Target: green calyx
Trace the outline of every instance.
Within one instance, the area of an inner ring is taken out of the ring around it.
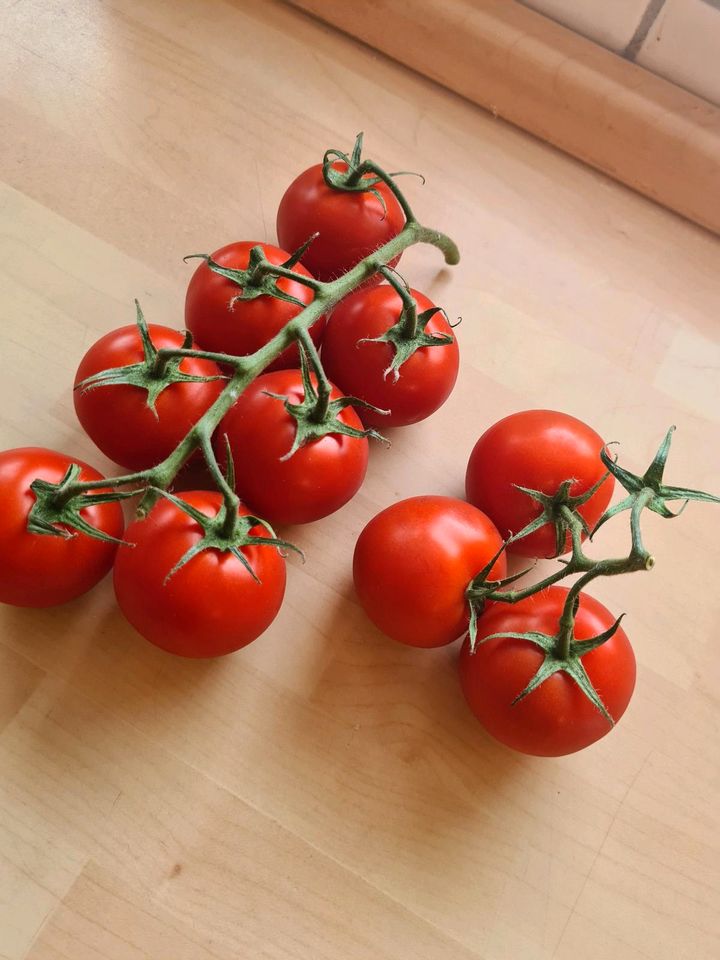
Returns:
[[[302,552],[292,544],[277,537],[271,525],[266,521],[256,516],[239,514],[235,505],[230,506],[225,498],[217,514],[211,517],[202,512],[186,501],[164,490],[158,489],[157,493],[167,499],[196,522],[203,531],[203,536],[180,559],[169,572],[165,578],[165,584],[186,564],[204,551],[211,549],[232,554],[243,566],[258,584],[260,581],[243,551],[244,546],[264,546],[281,550],[293,550],[302,556]],[[268,536],[257,536],[250,531],[259,526],[267,530]]]
[[[82,515],[83,510],[95,505],[119,501],[134,496],[137,491],[111,491],[95,493],[80,493],[71,491],[81,472],[81,467],[77,464],[71,464],[60,483],[54,483],[38,478],[31,483],[30,488],[36,499],[29,512],[27,524],[28,531],[35,534],[53,536],[69,539],[80,533],[99,540],[120,544],[125,542],[93,526]]]
[[[228,379],[221,375],[202,376],[188,374],[179,369],[186,357],[182,356],[163,357],[153,343],[139,302],[135,300],[138,328],[142,342],[144,358],[138,363],[109,369],[96,373],[77,384],[74,389],[85,392],[99,388],[127,384],[146,391],[148,407],[157,418],[156,404],[160,395],[166,388],[175,383],[202,382]],[[187,331],[180,350],[189,350],[192,343],[192,335]]]
[[[643,506],[664,518],[670,519],[678,516],[691,500],[698,501],[720,503],[720,497],[694,489],[667,485],[662,482],[675,426],[670,426],[650,465],[641,477],[621,467],[608,456],[605,450],[601,451],[601,459],[608,469],[629,494],[624,499],[608,509],[598,521],[594,529],[593,534],[611,518],[624,511],[633,508],[642,494]],[[680,509],[674,512],[668,508],[667,502],[684,501]]]
[[[318,237],[316,232],[281,265],[273,265],[267,259],[260,244],[251,248],[247,267],[243,269],[225,267],[217,263],[209,254],[196,254],[184,256],[184,261],[197,258],[204,260],[210,270],[236,284],[239,289],[238,294],[231,298],[227,307],[231,312],[238,301],[247,301],[262,296],[268,296],[305,308],[306,303],[281,289],[277,281],[282,277],[296,281],[317,290],[319,284],[314,279],[293,271],[293,267],[298,263],[310,245]]]
[[[568,627],[563,622],[564,616],[557,634],[553,636],[534,631],[524,633],[516,632],[496,633],[483,638],[480,643],[495,639],[504,638],[525,640],[533,644],[543,651],[544,657],[540,666],[525,688],[513,699],[512,705],[519,703],[557,672],[564,672],[575,682],[583,694],[606,720],[610,726],[614,726],[614,721],[592,683],[582,662],[582,657],[610,640],[617,631],[624,615],[620,616],[611,627],[599,635],[583,641],[575,640],[572,634],[575,613],[577,609],[577,598],[575,598],[573,617]],[[563,636],[568,628],[570,636]]]
[[[418,176],[424,184],[425,180],[422,175],[409,171],[398,171],[387,174],[373,162],[362,159],[363,132],[359,132],[351,154],[335,149],[330,149],[325,152],[322,163],[323,178],[327,186],[337,191],[373,194],[381,203],[384,217],[388,209],[382,193],[377,188],[378,184],[385,183],[393,193],[400,204],[409,222],[416,220],[405,199],[394,184],[392,178],[405,175]],[[340,170],[334,165],[339,161],[346,165],[346,169]]]
[[[440,307],[432,307],[418,314],[416,302],[406,284],[392,268],[384,266],[378,272],[382,274],[394,288],[402,300],[402,307],[396,323],[380,336],[372,338],[363,338],[357,342],[384,342],[392,345],[393,355],[391,363],[384,372],[384,379],[392,376],[394,383],[399,379],[401,366],[418,350],[425,347],[446,346],[454,341],[454,336],[446,334],[427,334],[425,330],[430,319],[438,313],[445,313]]]
[[[283,402],[287,412],[296,422],[295,436],[290,450],[280,459],[286,461],[302,446],[328,435],[343,435],[356,438],[368,437],[389,443],[384,437],[372,428],[358,429],[341,420],[339,414],[348,407],[361,407],[382,414],[388,413],[356,397],[342,397],[331,401],[331,386],[320,364],[316,349],[309,336],[303,336],[298,341],[304,397],[300,403],[293,403],[286,396],[266,391],[266,395]],[[312,381],[307,358],[308,351],[313,359],[318,387]]]
[[[606,472],[595,484],[581,494],[574,496],[569,493],[576,480],[569,479],[561,483],[557,491],[551,495],[515,484],[515,488],[524,493],[542,506],[540,513],[524,528],[510,537],[508,542],[517,542],[549,523],[554,526],[556,541],[556,556],[566,552],[567,534],[572,535],[575,528],[572,518],[578,523],[585,534],[590,537],[590,531],[584,518],[577,508],[590,500],[609,476]]]

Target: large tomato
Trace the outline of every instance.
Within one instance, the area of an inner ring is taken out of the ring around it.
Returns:
[[[319,233],[301,260],[315,277],[323,281],[334,280],[402,231],[405,221],[403,211],[391,190],[382,182],[371,187],[382,196],[384,203],[371,191],[349,192],[328,186],[323,178],[322,165],[318,163],[300,174],[290,185],[283,196],[277,213],[277,232],[280,245],[286,249],[295,250],[315,233]],[[347,170],[347,164],[339,160],[332,165],[338,170]],[[392,266],[398,263],[398,257],[391,261]]]
[[[224,436],[228,438],[235,467],[235,484],[238,494],[261,516],[274,524],[294,524],[311,522],[334,512],[352,498],[362,484],[368,464],[368,442],[366,438],[333,433],[304,444],[287,459],[282,459],[290,450],[296,435],[297,422],[286,410],[283,400],[267,394],[275,393],[295,404],[301,403],[305,396],[300,370],[285,370],[262,375],[250,384],[223,419],[216,433],[216,450],[219,460],[225,461]],[[354,410],[348,406],[339,414],[341,422],[362,431],[362,424]],[[343,395],[333,386],[330,399],[338,399]]]
[[[502,637],[482,642],[484,637],[503,632],[555,634],[568,590],[557,586],[512,605],[497,603],[490,605],[478,622],[477,647],[472,655],[467,640],[462,650],[459,665],[462,690],[472,711],[491,735],[509,747],[524,753],[543,756],[560,756],[580,750],[607,734],[613,727],[566,672],[556,672],[515,705],[512,701],[524,690],[543,662],[544,652],[529,640]],[[580,658],[592,684],[613,720],[618,721],[628,705],[635,685],[636,667],[633,650],[625,633],[620,626],[609,640]],[[598,601],[582,592],[575,622],[575,639],[581,641],[597,636],[612,626],[616,618]]]
[[[70,529],[68,537],[31,533],[27,529],[28,514],[37,500],[29,485],[38,478],[54,483],[60,482],[73,462],[82,468],[77,480],[90,482],[102,479],[102,475],[82,461],[48,449],[29,447],[0,452],[0,602],[27,607],[45,607],[63,603],[82,595],[102,579],[111,568],[117,545]],[[90,505],[80,512],[81,517],[91,525],[114,538],[122,538],[124,524],[122,510],[118,502]]]
[[[467,628],[469,615],[465,590],[472,578],[491,561],[503,541],[492,522],[480,511],[463,501],[443,496],[418,496],[395,503],[375,516],[362,531],[355,547],[353,569],[355,587],[362,606],[375,625],[388,636],[400,642],[417,647],[435,647],[445,645],[460,637]],[[505,557],[501,554],[488,576],[494,580],[504,578],[506,571]]]
[[[358,397],[390,413],[386,416],[362,409],[361,416],[365,423],[377,426],[403,426],[423,420],[437,410],[451,393],[457,377],[459,362],[458,346],[454,336],[451,343],[420,347],[401,365],[397,380],[392,373],[385,375],[395,355],[394,347],[388,342],[361,342],[382,335],[397,323],[403,304],[398,292],[388,284],[361,289],[340,302],[331,314],[325,334],[322,352],[323,362],[328,376],[348,394]],[[446,317],[439,311],[430,318],[425,328],[426,335],[453,335]],[[419,314],[433,308],[434,304],[419,291],[411,290]]]
[[[599,456],[605,442],[594,430],[581,421],[567,414],[548,410],[530,410],[513,414],[495,423],[477,441],[469,459],[466,476],[466,496],[469,501],[488,514],[503,535],[517,534],[541,513],[541,505],[514,486],[519,485],[552,496],[564,481],[573,479],[569,494],[577,496],[589,490],[607,472]],[[508,551],[529,557],[552,557],[556,555],[556,538],[554,525],[548,523],[509,546]],[[591,529],[605,510],[612,495],[615,480],[609,474],[597,491],[579,510]],[[572,544],[567,536],[565,550]]]
[[[253,354],[277,334],[303,307],[297,304],[265,294],[246,300],[232,300],[242,293],[242,288],[232,280],[213,271],[205,262],[201,262],[190,280],[186,296],[185,323],[200,347],[204,350],[242,356]],[[222,267],[240,270],[247,269],[251,248],[261,246],[266,259],[274,265],[283,265],[291,255],[272,244],[244,241],[226,245],[212,254],[212,259]],[[297,281],[280,278],[276,281],[278,289],[307,305],[313,300],[314,293],[311,288]],[[297,366],[299,362],[298,347],[294,344],[285,350],[267,367],[267,371]],[[311,327],[310,333],[317,346],[321,342],[325,321],[324,316]],[[311,277],[310,273],[300,262],[291,268],[296,272]]]
[[[110,332],[94,343],[80,362],[75,379],[74,404],[79,421],[86,432],[104,454],[115,462],[132,471],[146,469],[165,459],[219,395],[223,385],[221,380],[198,382],[175,382],[166,387],[157,398],[154,413],[147,403],[148,393],[143,387],[129,384],[110,384],[84,388],[77,386],[85,379],[104,370],[143,363],[143,345],[137,325],[129,325]],[[168,327],[150,324],[148,330],[155,349],[179,347],[183,344],[183,334]],[[203,359],[187,358],[180,363],[180,372],[195,376],[218,376],[220,372],[216,364]]]
[[[273,545],[248,545],[240,548],[255,575],[255,579],[240,560],[231,553],[209,548],[198,553],[166,579],[175,566],[204,535],[200,524],[168,499],[158,501],[146,519],[133,522],[127,527],[126,538],[131,546],[122,547],[118,554],[114,571],[115,593],[122,613],[141,635],[154,644],[171,653],[192,658],[218,657],[244,647],[266,630],[280,609],[286,584],[285,561]],[[222,503],[222,495],[213,491],[182,492],[181,498],[204,514],[215,517]],[[267,536],[265,528],[257,526],[250,531],[257,536]],[[249,513],[241,506],[240,515]]]

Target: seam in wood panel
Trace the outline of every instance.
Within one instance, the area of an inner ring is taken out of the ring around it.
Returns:
[[[631,61],[635,60],[649,32],[666,3],[666,0],[650,0],[632,37],[623,51],[621,51],[621,56]]]

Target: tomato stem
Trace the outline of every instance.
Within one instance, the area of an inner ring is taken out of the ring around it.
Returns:
[[[96,489],[136,484],[144,490],[138,508],[138,516],[145,516],[156,502],[162,490],[166,490],[191,454],[211,436],[225,415],[248,385],[281,353],[294,342],[302,341],[318,376],[319,392],[329,387],[317,351],[308,334],[311,327],[336,304],[409,247],[420,243],[434,246],[442,252],[446,263],[453,265],[459,262],[459,252],[455,243],[446,235],[434,229],[425,227],[414,219],[406,223],[402,231],[342,276],[330,282],[312,281],[316,296],[269,341],[252,355],[241,357],[180,347],[159,349],[155,362],[163,364],[169,360],[184,357],[211,360],[233,370],[222,391],[198,422],[191,428],[172,453],[160,463],[146,470],[90,482],[73,481],[62,493],[67,499]],[[269,275],[286,277],[305,283],[308,278],[287,268],[271,264],[262,256],[256,265]]]

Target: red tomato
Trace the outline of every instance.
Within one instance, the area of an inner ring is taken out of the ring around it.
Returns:
[[[296,304],[264,294],[249,300],[236,300],[231,307],[231,301],[243,291],[235,282],[215,272],[203,261],[197,268],[190,281],[186,296],[185,323],[200,347],[204,350],[242,356],[253,354],[277,334],[303,308]],[[212,254],[212,259],[223,267],[241,270],[247,269],[251,248],[261,246],[267,260],[274,265],[281,265],[289,259],[290,254],[275,246],[265,243],[245,241],[226,245]],[[313,289],[296,281],[280,278],[276,282],[280,290],[307,305],[314,299]],[[285,350],[267,367],[267,371],[297,366],[299,362],[298,346],[294,344]],[[324,316],[311,327],[310,334],[318,347],[321,343],[325,322]],[[296,272],[311,277],[310,273],[300,262],[291,268]]]
[[[295,250],[313,234],[319,233],[301,260],[315,277],[323,281],[332,280],[345,273],[379,247],[397,235],[404,227],[405,219],[402,209],[388,186],[381,182],[372,187],[382,196],[385,205],[371,192],[348,192],[330,187],[324,182],[321,164],[316,164],[300,174],[287,189],[280,203],[277,216],[277,232],[280,245],[286,249]],[[346,170],[348,165],[339,160],[332,165],[335,169]],[[400,257],[391,260],[391,266],[396,265]]]
[[[421,347],[400,367],[398,380],[384,375],[396,353],[390,343],[358,342],[363,339],[381,336],[397,322],[402,308],[400,295],[389,285],[383,284],[375,287],[361,289],[343,300],[332,312],[325,334],[322,352],[323,363],[328,375],[346,394],[358,397],[381,409],[391,410],[387,416],[364,410],[359,411],[364,423],[375,426],[403,426],[423,420],[437,410],[451,393],[457,377],[459,362],[457,341],[444,345]],[[438,312],[428,321],[425,331],[428,335],[453,334],[443,313]],[[419,291],[411,290],[419,314],[435,305]]]
[[[489,515],[504,536],[517,533],[541,513],[541,505],[526,494],[516,489],[515,484],[553,496],[564,480],[575,479],[569,491],[572,496],[580,495],[593,486],[607,471],[599,457],[605,441],[583,422],[567,414],[546,410],[531,410],[513,414],[495,423],[478,440],[469,459],[466,476],[466,496],[469,501]],[[536,531],[509,546],[509,552],[529,557],[552,557],[556,555],[556,539],[554,525],[546,524]],[[596,492],[579,510],[591,529],[605,510],[612,496],[615,479],[609,475]],[[570,550],[570,536],[566,538],[565,550]]]
[[[495,555],[502,541],[491,521],[481,512],[463,501],[441,496],[418,496],[395,503],[375,516],[362,531],[355,547],[353,570],[355,587],[362,606],[375,625],[392,639],[416,647],[435,647],[447,644],[461,636],[468,626],[469,612],[464,592],[471,580]],[[506,559],[502,554],[491,569],[490,579],[502,579],[506,573]]]
[[[165,459],[215,400],[222,389],[223,381],[172,383],[161,392],[156,402],[156,416],[147,404],[147,390],[127,383],[74,390],[74,404],[79,421],[87,434],[107,457],[131,471],[146,469]],[[75,379],[76,386],[87,378],[103,370],[142,363],[144,350],[137,325],[129,325],[110,332],[94,343],[80,362]],[[153,344],[157,349],[182,346],[184,334],[167,327],[150,324],[148,328]],[[180,371],[190,375],[211,376],[220,374],[217,364],[199,359],[184,359],[180,365]]]
[[[102,480],[102,475],[82,461],[48,449],[28,447],[0,452],[0,602],[26,607],[47,607],[66,602],[83,594],[100,581],[111,568],[117,545],[73,530],[70,538],[30,533],[27,529],[28,515],[37,498],[30,489],[31,482],[38,478],[54,483],[61,481],[72,462],[82,467],[78,479],[82,481]],[[91,505],[81,511],[81,516],[93,526],[115,538],[122,538],[124,524],[122,510],[118,502]]]
[[[565,672],[556,672],[522,700],[512,705],[514,698],[523,691],[543,662],[544,652],[530,641],[503,637],[480,643],[483,638],[499,632],[538,632],[555,635],[568,589],[555,586],[514,605],[495,603],[489,606],[478,622],[478,645],[474,654],[470,653],[467,640],[462,650],[459,665],[462,690],[472,711],[491,735],[506,745],[523,753],[542,756],[560,756],[580,750],[603,737],[612,729],[608,721],[582,692],[576,682]],[[632,646],[620,626],[614,635],[603,645],[582,656],[581,661],[597,693],[615,722],[624,714],[634,690],[636,667]],[[598,601],[583,592],[575,622],[575,640],[585,640],[597,636],[613,625],[616,618]]]
[[[288,460],[281,460],[291,449],[296,433],[296,420],[286,411],[283,400],[268,396],[268,391],[286,397],[293,403],[301,403],[305,396],[300,370],[288,370],[262,375],[250,384],[224,418],[217,430],[215,443],[218,460],[225,461],[224,436],[228,437],[234,462],[237,493],[261,516],[274,524],[294,524],[311,522],[333,513],[351,499],[362,484],[368,464],[368,440],[364,437],[330,434],[303,445]],[[339,420],[361,431],[362,424],[354,410],[348,407],[341,412]],[[343,395],[333,386],[331,399],[338,399]]]
[[[157,503],[146,519],[133,522],[127,527],[126,538],[132,546],[121,547],[114,568],[115,592],[120,609],[135,629],[150,642],[171,653],[192,658],[218,657],[235,651],[255,640],[272,622],[280,609],[286,585],[285,561],[274,546],[252,545],[240,547],[259,582],[254,579],[239,559],[229,552],[208,548],[190,559],[166,581],[167,576],[181,559],[204,535],[199,523],[165,498]],[[182,492],[181,498],[209,516],[215,516],[223,503],[221,494],[211,491]],[[259,536],[267,536],[263,527],[254,527],[250,533]],[[249,513],[241,506],[240,515]]]

